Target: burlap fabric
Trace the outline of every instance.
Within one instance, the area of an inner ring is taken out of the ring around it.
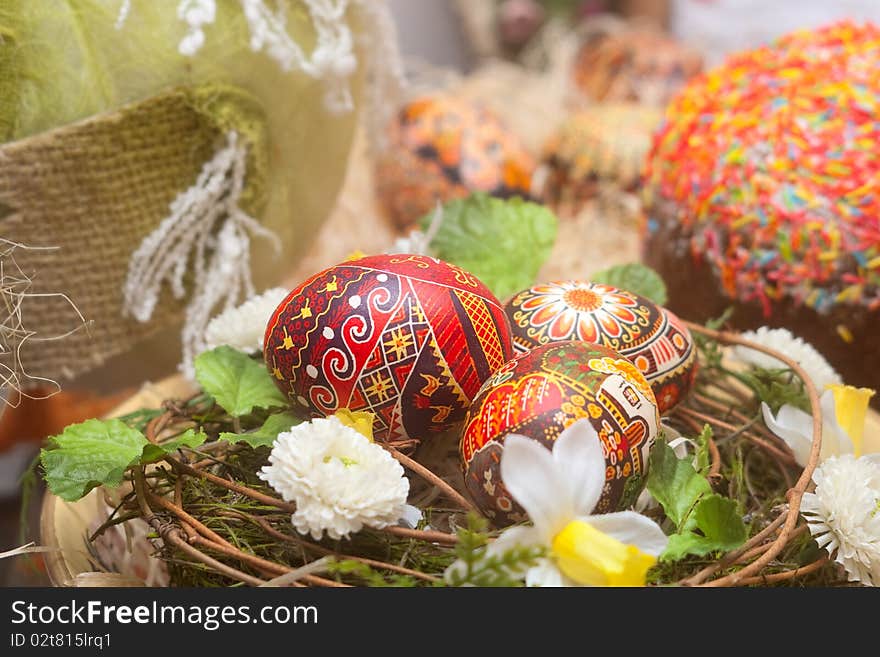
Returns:
[[[168,214],[171,201],[193,184],[204,163],[209,161],[229,130],[236,130],[248,148],[247,184],[240,200],[241,208],[258,218],[264,204],[268,151],[264,117],[258,102],[250,95],[230,87],[206,86],[172,89],[147,100],[72,125],[0,146],[0,236],[31,246],[54,246],[57,250],[18,250],[15,260],[34,280],[33,293],[65,292],[89,322],[87,326],[62,340],[38,342],[37,338],[65,333],[81,323],[69,304],[60,297],[32,297],[25,301],[22,310],[25,325],[39,333],[24,345],[21,359],[28,374],[56,379],[70,378],[133,346],[138,341],[180,319],[185,301],[173,300],[166,290],[150,323],[141,323],[122,315],[122,289],[132,251]]]

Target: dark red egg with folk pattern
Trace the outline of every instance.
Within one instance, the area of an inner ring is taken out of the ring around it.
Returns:
[[[467,491],[477,507],[498,527],[527,519],[523,511],[510,496],[501,479],[500,465],[506,436],[515,433],[531,438],[551,450],[561,432],[578,420],[587,418],[595,429],[602,444],[606,462],[605,485],[594,513],[614,511],[632,503],[639,492],[645,475],[649,450],[658,435],[659,416],[654,395],[646,379],[630,361],[607,347],[578,341],[553,342],[517,356],[502,367],[484,384],[468,411],[460,441],[460,455]]]
[[[676,315],[642,296],[604,284],[578,280],[537,284],[515,295],[504,307],[511,322],[515,350],[520,353],[554,341],[578,340],[601,344],[613,349],[633,362],[649,382],[655,394],[661,414],[667,413],[686,397],[692,386],[697,370],[696,350],[691,333]]]
[[[273,313],[266,330],[263,357],[279,388],[288,396],[296,413],[306,418],[331,415],[341,408],[375,413],[374,434],[380,440],[424,439],[459,424],[482,383],[512,356],[510,326],[500,303],[484,284],[464,269],[427,256],[399,254],[373,256],[347,261],[321,271],[292,291]]]
[[[418,98],[406,104],[388,127],[386,148],[377,158],[375,175],[378,196],[395,222],[402,227],[409,225],[435,208],[437,203],[464,197],[478,191],[503,198],[519,195],[528,199],[535,161],[517,135],[507,128],[495,114],[480,104],[446,95],[433,95]]]

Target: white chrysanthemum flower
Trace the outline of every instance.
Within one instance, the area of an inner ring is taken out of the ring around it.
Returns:
[[[296,503],[296,510],[292,516],[292,523],[298,532],[320,539],[324,532],[335,540],[361,530],[363,526],[381,528],[397,523],[407,512],[406,500],[409,492],[409,482],[401,465],[384,449],[353,428],[345,425],[335,416],[300,424],[278,435],[267,464],[258,475],[282,496],[283,500]]]
[[[880,586],[880,461],[871,456],[857,458],[851,454],[828,458],[814,470],[815,492],[803,495],[800,509],[815,540],[846,569],[849,581],[856,581],[869,586]]]
[[[841,377],[821,354],[811,345],[784,328],[771,329],[765,326],[755,331],[747,331],[742,334],[743,338],[783,353],[798,363],[809,375],[815,387],[821,392],[827,385],[843,383]],[[777,369],[788,368],[783,362],[766,354],[744,346],[736,346],[733,351],[737,357],[756,366],[768,369]]]
[[[209,350],[224,344],[249,354],[262,351],[266,326],[272,314],[288,293],[287,289],[278,287],[269,289],[261,294],[252,297],[239,306],[225,311],[211,320],[205,330],[205,348]]]

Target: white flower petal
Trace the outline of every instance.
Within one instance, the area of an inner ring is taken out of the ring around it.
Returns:
[[[550,559],[541,559],[537,565],[527,571],[525,582],[527,587],[562,587],[571,586],[570,581],[562,573]]]
[[[573,512],[578,515],[591,514],[600,498],[605,482],[605,459],[601,442],[597,432],[588,419],[582,419],[575,422],[560,434],[554,444],[552,452],[557,470],[561,473],[564,484],[568,487],[573,505]]]
[[[500,535],[486,547],[485,557],[496,557],[516,547],[525,548],[541,544],[540,536],[533,526],[515,525],[502,531]],[[461,559],[457,559],[447,568],[444,574],[447,583],[451,583],[457,579],[466,576],[466,565]],[[526,572],[516,572],[508,570],[510,576],[522,579],[526,578]]]
[[[423,516],[422,512],[419,508],[412,505],[406,504],[403,508],[402,514],[398,522],[399,525],[413,529],[417,527]]]
[[[695,448],[696,444],[692,439],[681,436],[670,441],[668,444],[673,451],[677,458],[682,459],[686,458],[688,454],[688,447]]]
[[[835,399],[833,391],[829,389],[822,393],[820,400],[823,424],[821,460],[833,455],[854,453],[854,445],[848,435],[838,423],[835,405]],[[809,432],[812,437],[812,421]]]
[[[770,408],[766,403],[762,402],[761,407],[764,421],[769,430],[785,442],[791,449],[797,462],[802,466],[808,462],[812,443],[812,419],[810,415],[801,410],[789,405],[785,405],[781,407],[776,417],[774,417]]]
[[[762,412],[765,423],[770,430],[785,441],[792,450],[796,460],[802,466],[807,463],[812,448],[813,426],[812,415],[794,406],[786,404],[781,407],[775,418],[767,405],[762,402]],[[823,423],[820,462],[832,456],[853,452],[853,443],[837,422],[833,392],[827,389],[820,398]]]
[[[581,519],[600,531],[626,544],[633,545],[643,552],[657,557],[666,549],[668,538],[654,521],[638,513],[630,511],[619,512],[592,516]]]
[[[533,527],[522,525],[515,525],[504,530],[495,540],[490,543],[486,549],[486,556],[500,556],[506,552],[515,548],[525,548],[543,545],[540,533]],[[529,571],[524,572],[510,572],[512,576],[522,578],[526,577]]]
[[[491,542],[487,548],[487,552],[494,555],[499,555],[515,547],[529,547],[543,545],[540,535],[533,526],[515,525],[504,529],[495,540]]]
[[[857,581],[870,586],[880,585],[880,577],[875,576],[880,572],[880,515],[877,510],[880,499],[880,460],[862,457],[857,459],[851,453],[829,458],[820,464],[813,473],[813,480],[816,485],[815,492],[803,495],[800,509],[817,544],[845,568],[849,581]]]
[[[505,439],[501,460],[502,481],[515,500],[522,506],[543,538],[544,542],[549,545],[553,537],[573,515],[573,507],[568,488],[564,483],[551,452],[534,440],[515,434],[508,434]]]

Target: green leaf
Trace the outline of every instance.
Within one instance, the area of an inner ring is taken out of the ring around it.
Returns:
[[[693,525],[692,512],[700,497],[711,493],[709,482],[695,470],[689,458],[678,459],[672,449],[663,441],[658,441],[652,449],[649,459],[649,472],[647,482],[647,487],[652,496],[660,503],[666,514],[680,531]]]
[[[694,515],[697,527],[706,538],[716,542],[716,550],[734,550],[745,542],[747,535],[746,527],[734,501],[718,494],[713,494],[703,498],[697,506]]]
[[[667,548],[662,556],[662,560],[677,560],[688,554],[703,556],[716,551],[728,551],[740,547],[747,539],[747,531],[742,519],[738,512],[734,501],[717,494],[713,494],[702,498],[697,505],[693,514],[696,531],[687,531],[671,536]]]
[[[758,367],[752,367],[751,371],[739,373],[737,378],[752,389],[757,397],[769,406],[775,414],[784,404],[792,405],[805,411],[810,411],[809,399],[802,381],[790,370],[782,368],[778,369],[769,369]]]
[[[301,419],[290,413],[279,413],[268,417],[260,428],[250,432],[241,434],[228,432],[223,432],[219,435],[219,439],[233,443],[238,442],[243,442],[253,447],[272,446],[279,433],[287,431],[292,427],[300,423]]]
[[[735,307],[729,305],[719,317],[707,320],[705,324],[707,328],[714,330],[722,330],[723,328],[735,313]]]
[[[503,299],[533,284],[540,268],[549,256],[557,235],[557,219],[549,210],[542,206],[517,198],[502,200],[479,193],[466,198],[450,201],[442,208],[443,216],[438,232],[431,242],[431,253],[472,273],[488,286],[498,298]],[[431,222],[432,214],[421,219],[422,226],[426,231]]]
[[[696,444],[695,457],[697,464],[697,471],[702,475],[707,474],[711,468],[711,456],[709,448],[709,442],[713,437],[713,430],[709,424],[704,424],[703,428],[700,434],[693,439]]]
[[[203,444],[207,439],[207,435],[201,430],[197,431],[191,428],[182,434],[161,444],[148,443],[143,449],[141,457],[141,463],[151,463],[161,460],[167,455],[183,447],[195,448]]]
[[[677,531],[669,537],[669,543],[661,559],[666,561],[677,560],[689,554],[705,555],[711,552],[732,550],[743,544],[747,536],[747,531],[734,500],[713,493],[708,480],[694,469],[690,457],[678,459],[671,448],[664,442],[658,442],[651,451],[647,488],[662,506],[667,516],[676,526]],[[712,432],[706,427],[697,439],[699,452],[706,447]]]
[[[255,408],[285,407],[288,401],[275,384],[271,376],[263,365],[242,352],[227,346],[221,346],[212,350],[201,353],[195,360],[196,379],[205,391],[225,410],[232,416],[237,417],[248,414]]]
[[[129,427],[118,419],[104,421],[92,419],[78,424],[68,426],[61,434],[50,439],[50,448],[41,450],[41,461],[49,489],[57,496],[68,501],[78,500],[94,487],[101,485],[116,487],[122,484],[125,471],[130,466],[138,462],[144,449],[149,443],[142,433]]]
[[[604,283],[645,297],[662,306],[667,302],[668,298],[666,285],[660,275],[649,267],[640,263],[632,263],[623,265],[617,265],[593,274],[589,279],[594,282]]]
[[[624,485],[624,489],[617,507],[619,509],[627,509],[633,506],[645,487],[645,478],[642,474],[638,474],[629,477]]]

